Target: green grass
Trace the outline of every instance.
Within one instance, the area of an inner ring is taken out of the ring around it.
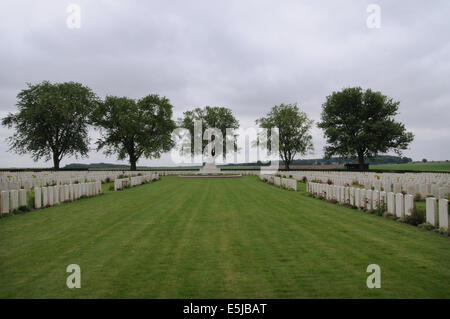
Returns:
[[[377,169],[398,170],[404,170],[427,171],[449,171],[450,173],[450,162],[440,162],[438,163],[418,163],[396,164],[388,164],[370,165],[369,169]]]
[[[450,238],[425,230],[304,196],[301,192],[286,191],[261,182],[254,177],[246,177],[239,179],[181,179],[171,175],[159,181],[118,192],[108,192],[108,185],[104,185],[105,194],[50,208],[0,219],[0,298],[450,298]],[[81,289],[67,289],[66,284],[66,266],[74,263],[81,266]],[[366,269],[369,264],[378,264],[381,268],[381,289],[366,288]]]

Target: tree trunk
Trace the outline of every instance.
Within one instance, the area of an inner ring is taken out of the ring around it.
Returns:
[[[137,170],[136,165],[136,161],[134,160],[130,160],[130,169],[131,171],[135,171]]]
[[[290,161],[287,161],[286,159],[285,164],[285,168],[286,170],[290,170]]]
[[[56,170],[59,170],[60,166],[60,161],[57,155],[54,154],[53,157],[54,167],[52,167]]]
[[[364,152],[358,152],[358,160],[359,168],[360,170],[364,170]]]

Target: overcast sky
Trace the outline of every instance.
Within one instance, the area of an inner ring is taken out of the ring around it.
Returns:
[[[46,80],[53,82],[76,81],[89,86],[102,98],[109,94],[137,98],[153,93],[167,96],[174,106],[175,119],[188,109],[207,105],[231,107],[242,127],[253,126],[255,119],[264,115],[276,104],[296,102],[316,123],[320,120],[321,105],[331,92],[350,86],[371,88],[400,101],[398,120],[415,134],[415,140],[404,154],[415,159],[443,160],[450,159],[450,19],[450,1],[335,1],[264,1],[232,0],[182,1],[29,1],[11,0],[0,2],[0,118],[16,110],[16,96],[29,82],[36,83]],[[28,157],[9,152],[5,139],[14,132],[0,127],[0,167],[52,166],[51,162],[34,162]],[[367,6],[372,3],[378,4],[381,10],[381,28],[367,28]],[[81,12],[81,27],[72,29],[67,26],[67,6],[73,3],[79,5]],[[309,158],[323,156],[324,137],[321,130],[313,128],[314,152]],[[103,154],[92,151],[87,159],[77,160],[84,163],[103,162],[119,163],[115,157],[106,158]],[[138,165],[160,165],[171,164],[167,155],[158,160],[141,160]],[[72,158],[65,158],[62,165],[78,161]],[[97,134],[91,133],[93,143]]]

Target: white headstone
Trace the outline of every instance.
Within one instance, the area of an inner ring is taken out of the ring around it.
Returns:
[[[58,189],[59,195],[59,203],[61,203],[65,202],[65,194],[64,187],[63,185],[59,185],[59,191]]]
[[[436,199],[433,197],[430,197],[426,198],[426,221],[435,227],[437,226],[436,215]]]
[[[394,216],[395,212],[395,206],[394,193],[392,192],[388,192],[387,195],[387,209],[388,213],[393,214]]]
[[[350,190],[350,205],[355,206],[355,188],[351,187]]]
[[[359,207],[363,208],[367,208],[366,203],[366,190],[364,189],[360,189],[360,198]]]
[[[42,206],[45,207],[48,205],[48,192],[47,187],[42,187]]]
[[[373,190],[372,199],[372,209],[378,209],[379,205],[379,191],[375,190],[374,192]]]
[[[449,225],[448,206],[448,200],[446,199],[439,199],[439,226],[442,227],[449,229]]]
[[[53,193],[54,191],[53,198],[54,204],[59,204],[59,185],[58,187],[57,185],[53,187]]]
[[[72,201],[74,200],[74,188],[73,184],[70,184],[69,187],[69,200]]]
[[[26,206],[27,206],[27,194],[25,189],[20,189],[19,192],[19,204],[21,207]]]
[[[405,214],[406,216],[410,216],[414,207],[414,196],[409,194],[405,195]]]
[[[396,210],[395,208],[396,216],[400,218],[404,218],[404,205],[403,201],[404,201],[402,193],[399,193],[395,194],[395,202]]]
[[[355,206],[358,208],[360,208],[360,190],[361,189],[357,188],[355,190]]]
[[[13,211],[19,208],[19,201],[18,194],[18,190],[11,190],[10,193],[11,200],[10,211]]]
[[[373,202],[372,193],[373,193],[372,190],[366,190],[366,209],[371,210],[372,208],[372,200]]]
[[[49,186],[48,189],[48,204],[49,206],[53,206],[54,204],[54,192],[53,188],[54,188],[53,186]]]
[[[41,208],[42,204],[41,193],[41,188],[37,187],[34,188],[35,202],[35,208],[37,209]]]
[[[9,213],[9,191],[1,191],[1,212],[2,214],[6,214]]]
[[[65,184],[67,185],[64,185],[64,201],[69,201],[70,199],[69,185]]]

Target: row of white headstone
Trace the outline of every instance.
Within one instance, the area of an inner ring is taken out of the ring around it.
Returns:
[[[285,178],[273,175],[260,174],[259,176],[260,180],[264,181],[279,187],[292,190],[297,191],[297,182],[295,179]]]
[[[19,190],[3,191],[2,190],[0,194],[1,210],[0,209],[1,214],[7,214],[23,206],[27,206],[27,194],[26,190],[22,189]]]
[[[115,179],[114,184],[114,189],[115,191],[124,189],[127,186],[133,187],[139,185],[144,184],[142,183],[148,182],[159,179],[159,173],[154,172],[154,173],[149,174],[145,175],[119,179]]]
[[[430,173],[426,172],[404,173],[397,173],[385,172],[381,173],[373,172],[363,172],[341,171],[334,171],[316,170],[314,171],[299,171],[285,172],[297,177],[307,177],[308,180],[315,179],[319,179],[323,181],[331,180],[335,184],[343,185],[356,180],[359,184],[364,185],[367,183],[374,183],[378,181],[384,182],[407,184],[416,182],[425,184],[430,183],[428,184],[448,185],[450,181],[450,173]]]
[[[98,195],[102,193],[101,187],[101,183],[99,180],[98,182],[94,182],[64,185],[59,185],[39,188],[39,187],[34,188],[35,201],[34,204],[36,209],[43,207],[52,206],[56,204],[65,202],[69,202],[80,199],[81,197],[85,196],[89,197]]]
[[[345,203],[363,209],[376,209],[385,205],[387,212],[400,218],[410,215],[414,207],[414,196],[408,194],[404,195],[401,193],[368,190],[358,188],[317,183],[308,182],[307,185],[307,192],[317,195],[320,195],[329,200],[333,199],[341,203]],[[438,199],[431,197],[426,199],[426,221],[435,227],[440,226],[449,229],[448,203],[448,199]],[[437,203],[439,203],[439,208],[437,211]]]
[[[298,180],[305,178],[309,181],[321,181],[322,183],[330,181],[335,185],[344,186],[350,186],[356,182],[361,185],[366,189],[371,189],[379,191],[383,190],[387,192],[392,191],[396,193],[404,192],[411,195],[421,194],[422,199],[431,194],[437,198],[446,198],[450,192],[450,174],[446,173],[380,173],[358,172],[343,172],[321,171],[295,171],[291,172],[285,172]]]
[[[137,174],[144,175],[150,175],[154,173],[154,171],[85,171],[46,171],[42,172],[0,172],[0,191],[5,191],[24,188],[26,191],[30,191],[35,187],[44,187],[54,185],[74,184],[79,183],[102,181],[102,182],[113,181],[122,175],[129,177],[137,176]]]
[[[34,187],[34,208],[37,209],[65,202],[73,201],[79,199],[83,196],[89,197],[99,195],[101,192],[101,182],[91,182],[85,183],[63,185],[59,185],[44,187]],[[25,189],[4,191],[0,192],[1,212],[3,214],[10,213],[22,206],[27,206],[27,193]]]

